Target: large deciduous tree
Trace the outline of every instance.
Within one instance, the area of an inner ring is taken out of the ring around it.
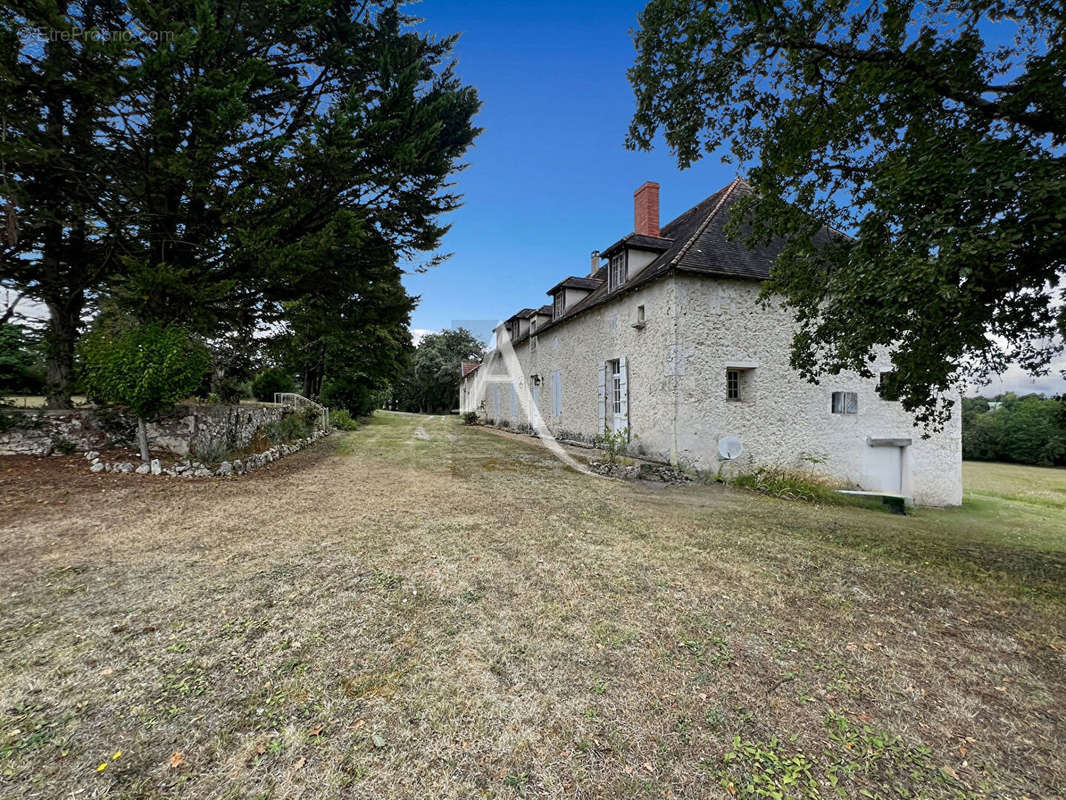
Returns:
[[[782,297],[798,319],[791,363],[809,379],[850,368],[868,376],[871,357],[882,347],[891,351],[899,397],[919,420],[936,427],[951,409],[943,394],[966,378],[979,380],[1015,361],[1032,372],[1046,371],[1062,326],[1057,294],[1066,264],[1066,12],[1059,2],[1002,2],[998,0],[893,0],[858,5],[830,0],[723,0],[719,2],[652,0],[641,14],[636,39],[638,57],[629,74],[638,102],[627,142],[648,149],[661,131],[682,168],[727,144],[732,158],[745,165],[756,193],[737,205],[732,230],[752,241],[781,237],[784,243],[767,290]],[[850,234],[825,242],[819,232],[826,223]]]

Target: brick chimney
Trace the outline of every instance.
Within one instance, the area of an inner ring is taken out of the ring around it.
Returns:
[[[600,267],[600,258],[598,250],[592,250],[590,260],[590,270],[589,277],[593,277]]]
[[[635,222],[634,229],[636,233],[658,237],[660,233],[659,222],[659,183],[649,181],[640,186],[634,195],[634,216]]]

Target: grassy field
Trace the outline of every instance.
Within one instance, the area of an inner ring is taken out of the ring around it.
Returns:
[[[963,508],[898,517],[878,510],[788,503],[721,487],[654,488],[592,478],[566,470],[536,446],[442,418],[379,413],[372,423],[239,480],[178,481],[85,473],[84,463],[52,458],[53,476],[0,463],[0,797],[218,798],[537,797],[1046,798],[1066,795],[1066,509],[1061,508],[1062,472],[967,464],[972,489]]]

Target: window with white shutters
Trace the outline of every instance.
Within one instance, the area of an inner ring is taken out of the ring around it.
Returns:
[[[561,372],[557,370],[552,373],[552,415],[556,417],[561,416],[562,398],[562,387]]]

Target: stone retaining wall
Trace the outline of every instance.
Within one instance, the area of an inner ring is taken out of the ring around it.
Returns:
[[[73,410],[32,410],[0,408],[0,455],[24,454],[47,455],[53,452],[82,452],[136,446],[136,418],[124,410],[110,407],[95,407]],[[274,405],[180,405],[160,420],[147,426],[150,449],[167,451],[181,456],[222,448],[236,449],[248,445],[258,430],[292,412],[290,408]]]

